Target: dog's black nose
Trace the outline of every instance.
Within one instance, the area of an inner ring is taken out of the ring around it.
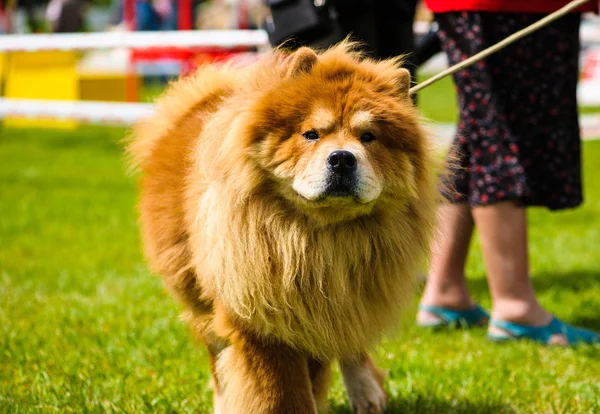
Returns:
[[[347,175],[353,173],[357,168],[357,160],[355,156],[352,152],[343,150],[339,150],[331,153],[327,160],[328,167],[335,173],[342,175]]]

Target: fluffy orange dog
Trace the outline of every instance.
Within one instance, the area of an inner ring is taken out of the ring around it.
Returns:
[[[319,54],[305,47],[292,54],[276,50],[249,68],[207,67],[174,84],[158,102],[155,116],[137,127],[130,151],[143,174],[141,182],[141,219],[146,253],[154,270],[163,275],[168,288],[186,305],[186,318],[207,345],[212,361],[215,411],[229,414],[258,413],[313,413],[326,402],[330,361],[338,359],[354,412],[382,413],[386,405],[382,374],[366,354],[386,330],[394,328],[401,309],[413,293],[414,275],[426,256],[433,223],[436,194],[431,153],[408,93],[410,78],[397,59],[378,62],[362,58],[347,42]]]

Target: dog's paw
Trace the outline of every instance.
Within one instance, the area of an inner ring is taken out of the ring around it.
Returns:
[[[352,409],[355,414],[383,414],[387,406],[387,399],[384,392],[378,386],[368,391],[362,391],[362,393],[350,398],[351,398]]]
[[[384,413],[387,406],[387,397],[381,383],[380,373],[376,373],[377,368],[374,367],[370,361],[360,364],[342,364],[342,372],[344,382],[354,414],[379,414]]]

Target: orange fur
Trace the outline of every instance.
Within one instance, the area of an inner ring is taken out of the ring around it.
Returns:
[[[327,396],[331,378],[331,370],[330,363],[325,361],[320,361],[309,358],[308,363],[309,375],[312,387],[312,391],[316,404],[317,408],[323,411],[327,411]]]
[[[413,293],[415,273],[426,257],[434,220],[436,195],[432,152],[408,95],[409,77],[399,60],[371,61],[352,50],[353,44],[344,43],[317,55],[306,47],[290,56],[277,49],[250,67],[206,67],[173,85],[158,101],[155,115],[136,128],[129,150],[135,165],[141,169],[141,222],[145,250],[153,270],[163,275],[168,288],[186,304],[188,321],[213,349],[231,345],[217,357],[216,368],[224,412],[313,412],[317,404],[310,395],[310,376],[307,367],[282,380],[282,370],[307,365],[309,360],[354,359],[378,342],[383,333],[395,327],[400,312]],[[359,164],[359,185],[353,198],[320,197],[325,158],[335,149],[347,149],[355,153]],[[323,124],[318,143],[306,140],[302,134],[317,127],[314,122]],[[365,144],[358,138],[367,131],[376,134],[377,140]]]

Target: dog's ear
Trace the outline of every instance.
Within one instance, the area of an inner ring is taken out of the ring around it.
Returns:
[[[315,64],[318,60],[317,54],[311,49],[307,47],[300,47],[297,51],[293,53],[291,57],[291,61],[287,70],[287,76],[294,77],[304,73],[309,73],[312,69]]]
[[[410,73],[407,69],[401,68],[398,72],[396,79],[396,88],[398,92],[402,98],[409,98],[409,91],[411,83],[411,77]]]

